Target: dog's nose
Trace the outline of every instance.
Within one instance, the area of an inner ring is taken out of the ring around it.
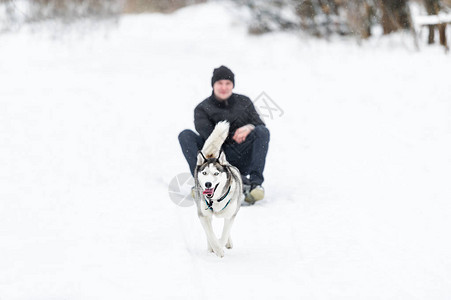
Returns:
[[[211,182],[206,182],[205,184],[206,188],[211,188],[212,184]]]

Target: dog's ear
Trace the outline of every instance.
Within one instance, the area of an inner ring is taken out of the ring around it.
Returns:
[[[225,152],[224,154],[223,150],[220,150],[219,155],[217,159],[217,160],[219,163],[219,164],[223,165],[227,165],[228,163],[226,159]]]
[[[198,152],[197,159],[197,164],[198,166],[203,164],[206,160],[207,162],[207,160],[203,154],[202,151],[199,150]]]

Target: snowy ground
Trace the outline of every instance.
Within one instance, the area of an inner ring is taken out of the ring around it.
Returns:
[[[99,32],[82,37],[53,40],[41,34],[17,33],[0,35],[0,299],[149,299],[154,298],[225,299],[230,297],[264,299],[447,299],[451,296],[451,184],[451,94],[449,76],[450,56],[437,46],[414,51],[410,36],[376,39],[358,47],[354,42],[305,40],[288,34],[273,34],[260,37],[247,36],[245,25],[236,21],[227,3],[191,6],[172,15],[145,15],[124,17],[118,28],[101,37]],[[177,206],[168,197],[168,184],[174,176],[188,171],[176,138],[183,128],[192,128],[192,111],[196,104],[210,94],[211,70],[224,63],[236,73],[236,91],[254,99],[264,91],[281,108],[273,117],[265,117],[272,136],[265,175],[266,200],[240,210],[232,234],[236,246],[221,259],[206,252],[206,242],[194,208]]]

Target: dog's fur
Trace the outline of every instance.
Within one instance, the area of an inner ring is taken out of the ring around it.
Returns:
[[[221,147],[228,135],[229,131],[229,123],[224,121],[218,123],[198,154],[194,176],[195,182],[195,199],[198,215],[207,237],[208,250],[220,257],[224,257],[224,247],[231,249],[233,246],[230,232],[236,215],[240,208],[243,197],[243,188],[241,176],[239,170],[227,162],[225,155],[221,150]],[[212,228],[212,215],[220,218],[224,218],[224,225],[221,238],[218,240]]]

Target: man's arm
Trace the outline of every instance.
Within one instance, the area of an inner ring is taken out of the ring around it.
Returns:
[[[205,141],[214,129],[214,125],[213,123],[209,118],[207,114],[201,107],[197,106],[195,109],[194,114],[194,120],[195,128],[200,135]]]
[[[260,125],[265,125],[265,124],[261,119],[257,111],[256,110],[254,105],[252,101],[248,98],[247,99],[248,102],[247,107],[249,114],[250,121],[249,124],[251,124],[255,126]]]
[[[245,97],[246,105],[246,109],[248,113],[248,124],[241,127],[236,130],[234,134],[233,138],[237,143],[241,143],[245,141],[247,137],[254,128],[258,125],[265,125],[265,124],[261,119],[254,106],[252,101],[249,98]]]

